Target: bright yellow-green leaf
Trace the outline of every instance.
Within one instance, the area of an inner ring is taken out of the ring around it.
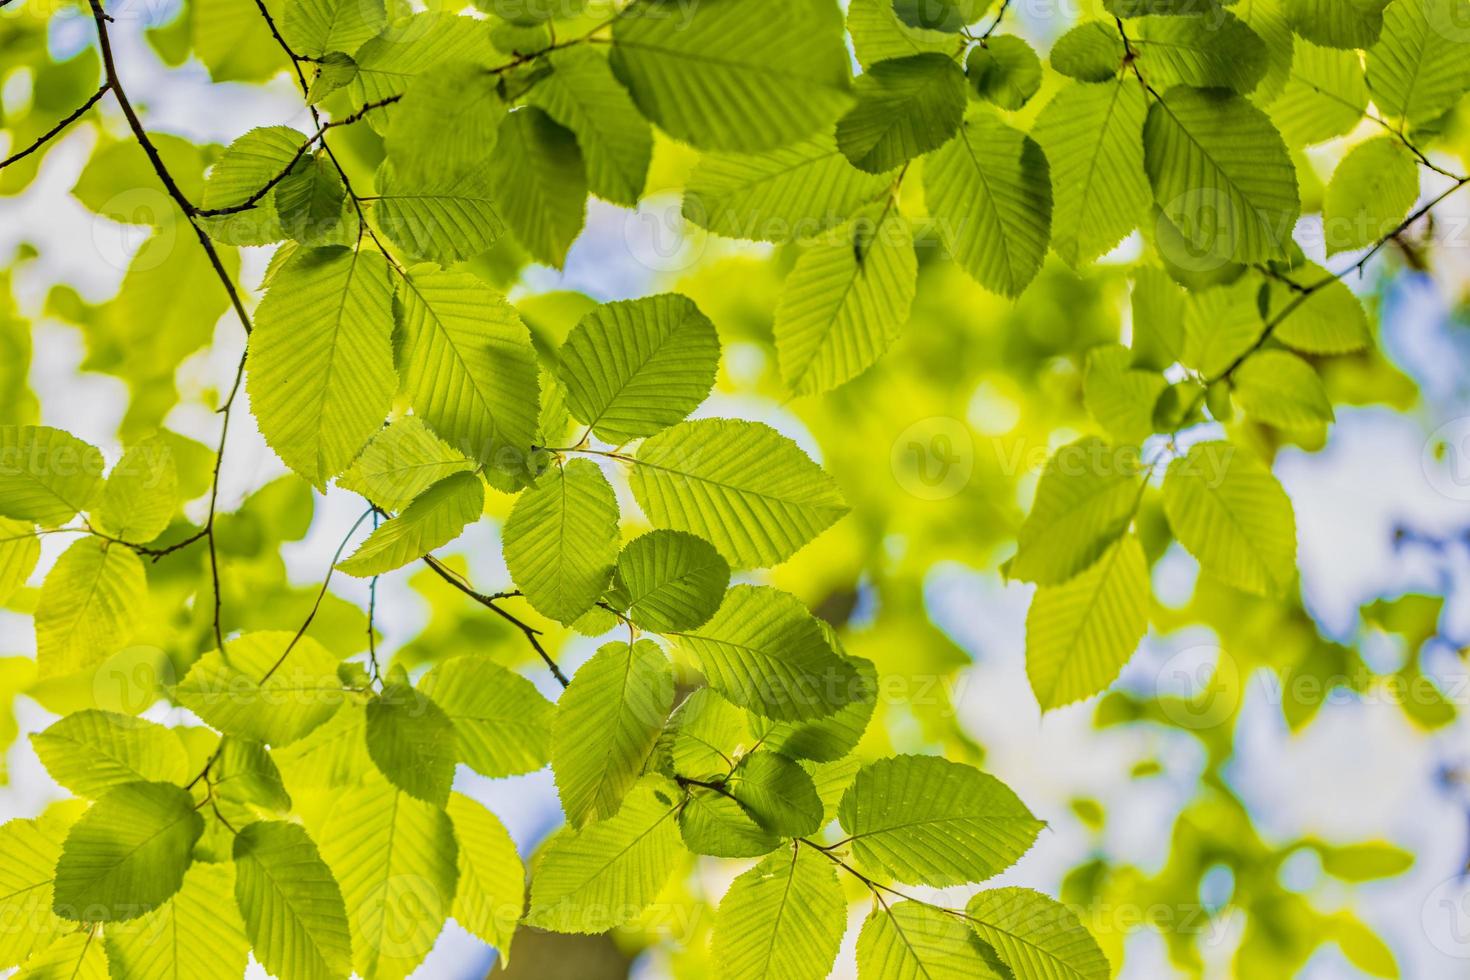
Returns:
[[[726,980],[822,980],[831,969],[846,928],[846,904],[833,863],[809,847],[794,847],[791,852],[775,853],[734,880],[722,901],[715,919],[712,955]]]
[[[762,423],[726,419],[702,419],[679,424],[645,441],[637,452],[637,459],[629,478],[634,496],[653,525],[691,532],[713,543],[734,567],[766,567],[784,561],[847,513],[848,507],[835,483],[794,442]]]
[[[187,757],[182,743],[175,732],[154,722],[106,711],[84,710],[64,717],[44,731],[31,736],[32,745],[54,779],[72,791],[95,799],[114,786],[133,781],[183,782],[187,780]]]
[[[934,756],[902,755],[867,764],[860,772],[841,800],[839,820],[860,866],[902,883],[944,886],[983,881],[1010,867],[1032,846],[1043,826],[1004,783],[973,767]]]
[[[620,642],[605,645],[577,671],[558,704],[553,733],[551,762],[567,823],[575,827],[613,816],[642,771],[674,700],[674,677],[667,657],[657,643],[643,639],[631,645]]]
[[[448,714],[457,732],[460,758],[473,769],[486,777],[501,777],[535,771],[550,760],[554,706],[541,695],[530,681],[484,657],[471,655],[449,659],[435,666],[420,683],[419,689]]]
[[[365,980],[400,980],[412,973],[433,945],[451,910],[458,877],[458,847],[450,816],[437,806],[414,799],[373,779],[334,803],[332,814],[323,829],[321,855],[339,883],[352,937],[354,969]]]
[[[544,615],[568,624],[591,609],[609,585],[618,548],[618,509],[614,491],[596,464],[586,459],[574,459],[541,475],[534,487],[523,491],[504,526],[503,543],[505,560],[513,578],[534,608]]]
[[[557,932],[599,934],[633,919],[657,897],[672,873],[681,852],[676,820],[680,795],[673,783],[656,776],[648,776],[631,791],[614,817],[590,824],[579,831],[564,831],[551,839],[534,868],[528,924]]]
[[[345,980],[353,970],[352,943],[341,890],[308,833],[298,824],[274,821],[249,824],[235,837],[234,856],[236,871],[235,898],[256,959],[272,974],[304,980]]]
[[[1040,588],[1034,597],[1027,618],[1026,662],[1031,686],[1043,711],[1054,709],[1102,692],[1115,680],[1135,650],[1146,629],[1149,590],[1148,567],[1137,538],[1129,534],[1115,543],[1085,572],[1065,584]]]
[[[1209,573],[1238,588],[1261,595],[1283,595],[1295,579],[1296,533],[1292,504],[1270,470],[1241,449],[1226,442],[1199,443],[1169,465],[1163,488],[1164,508],[1174,534]]]
[[[111,922],[135,919],[162,905],[179,890],[192,859],[192,851],[204,828],[190,793],[176,785],[159,782],[130,782],[115,787],[102,796],[73,826],[63,846],[55,871],[53,907],[58,916],[80,922]]]
[[[314,249],[299,252],[277,275],[257,311],[247,364],[247,383],[252,409],[269,444],[291,468],[319,488],[347,468],[370,437],[380,428],[391,404],[395,384],[391,338],[393,319],[387,263],[380,254],[342,249]]]
[[[138,555],[124,545],[93,538],[83,538],[70,546],[47,575],[35,612],[38,668],[42,676],[65,674],[98,664],[128,644],[139,623],[147,593],[146,573]]]

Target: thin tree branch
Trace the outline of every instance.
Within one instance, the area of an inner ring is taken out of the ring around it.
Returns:
[[[539,638],[541,631],[531,626],[498,605],[497,597],[480,593],[474,590],[432,555],[425,555],[422,560],[443,579],[459,591],[495,613],[521,631],[528,642],[540,657],[563,688],[567,687],[570,681],[540,643]]]
[[[375,512],[370,508],[360,515],[338,545],[312,606],[303,622],[279,657],[256,683],[262,684],[279,669],[310,626],[319,610],[338,563],[346,547],[357,530],[368,517]]]
[[[107,25],[109,20],[102,6],[102,0],[89,0],[98,36],[99,47],[104,69],[107,86],[116,99],[136,140],[144,152],[168,194],[175,202],[192,228],[227,293],[241,323],[247,334],[252,330],[251,323],[235,284],[224,267],[218,252],[210,238],[194,219],[195,207],[186,197],[162,160],[159,152],[147,134],[120,81],[115,64]]]
[[[0,170],[36,152],[83,115],[109,91],[112,83],[108,79],[80,107],[61,120],[49,130],[26,148],[0,161]]]

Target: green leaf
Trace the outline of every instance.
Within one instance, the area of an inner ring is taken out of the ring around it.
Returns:
[[[499,85],[499,77],[473,61],[448,60],[411,78],[399,103],[393,107],[385,136],[385,148],[394,170],[411,188],[427,182],[456,183],[470,171],[482,169],[494,150],[507,110]]]
[[[1234,402],[1259,422],[1285,429],[1310,429],[1334,420],[1332,407],[1322,382],[1314,368],[1296,355],[1284,351],[1266,350],[1252,355],[1232,375]]]
[[[525,869],[512,839],[494,814],[475,800],[455,792],[450,798],[447,810],[458,842],[458,885],[453,899],[452,916],[459,925],[497,950],[504,962],[509,957],[513,935],[526,903]]]
[[[276,821],[254,823],[244,827],[235,839],[233,854],[236,868],[235,897],[255,957],[269,973],[295,980],[345,980],[352,971],[352,945],[342,894],[337,882],[307,832],[297,824]]]
[[[360,105],[404,94],[414,77],[442,63],[469,61],[488,67],[504,60],[491,41],[491,24],[485,20],[434,12],[408,15],[392,28],[367,41],[352,54],[360,69],[349,89],[352,103]],[[382,132],[385,116],[377,112],[366,115],[365,120]],[[385,117],[391,119],[392,109]]]
[[[247,633],[227,642],[228,661],[215,650],[198,659],[174,690],[175,698],[209,725],[226,734],[279,746],[298,740],[328,720],[343,703],[342,683],[336,676],[337,658],[312,638],[281,631]]]
[[[1384,23],[1383,10],[1390,0],[1286,0],[1287,11],[1293,27],[1301,36],[1314,43],[1339,48],[1366,48],[1378,39]]]
[[[586,46],[553,51],[547,57],[553,72],[537,84],[527,96],[528,103],[541,109],[555,121],[573,132],[585,163],[588,188],[593,193],[617,205],[634,206],[643,192],[652,155],[653,139],[651,128],[638,110],[628,92],[614,76],[605,57]]]
[[[962,28],[977,21],[991,5],[991,0],[888,0],[898,20],[911,27],[953,33],[959,32]]]
[[[902,755],[873,762],[862,769],[843,797],[838,816],[858,863],[866,869],[905,884],[924,884],[938,887],[983,881],[1010,867],[1032,846],[1043,826],[1005,784],[976,768],[932,756]]]
[[[58,918],[52,910],[53,879],[62,848],[61,841],[45,831],[40,823],[34,820],[12,819],[0,826],[0,914],[10,926],[0,932],[0,963],[6,969],[17,966],[48,946],[64,932],[71,932],[75,926]]]
[[[1295,577],[1296,537],[1294,517],[1290,500],[1269,469],[1243,451],[1224,441],[1199,443],[1169,465],[1163,488],[1163,506],[1173,533],[1208,573],[1239,589],[1259,595],[1284,595]]]
[[[307,246],[351,245],[357,233],[357,216],[354,209],[349,209],[346,187],[335,166],[325,154],[309,154],[300,158],[275,189],[274,202],[282,230],[291,239]]]
[[[1263,41],[1238,18],[1225,10],[1198,16],[1165,16],[1143,17],[1130,26],[1130,37],[1141,69],[1152,85],[1161,90],[1181,85],[1230,89],[1243,95],[1251,93],[1266,74],[1268,51]]]
[[[1141,265],[1133,271],[1133,290],[1131,300],[1133,334],[1132,345],[1134,366],[1162,371],[1182,359],[1185,342],[1184,326],[1186,294],[1163,269]]]
[[[478,476],[472,473],[456,473],[433,485],[418,497],[399,515],[376,528],[350,557],[340,562],[337,567],[345,573],[359,577],[371,577],[406,565],[459,537],[465,527],[479,519],[484,509],[484,488]]]
[[[211,210],[240,206],[258,194],[260,190],[279,178],[298,158],[307,137],[287,125],[251,129],[231,143],[211,168],[204,186],[200,205],[202,209]],[[259,245],[277,241],[286,236],[277,214],[274,190],[257,199],[252,207],[239,213],[201,219],[204,227],[216,241],[234,245]]]
[[[15,980],[108,980],[108,965],[102,944],[90,930],[79,930],[63,936],[37,954],[14,975]]]
[[[939,147],[954,135],[963,118],[967,101],[964,74],[950,57],[932,52],[879,62],[858,78],[855,88],[858,103],[837,123],[836,137],[839,148],[855,168],[871,174],[884,174],[923,154]]]
[[[322,102],[327,96],[346,87],[356,78],[358,70],[356,62],[347,54],[341,51],[332,51],[325,54],[308,89],[306,100],[309,105],[316,105]]]
[[[615,492],[596,464],[586,459],[573,459],[544,473],[535,485],[521,493],[503,529],[504,559],[514,581],[539,613],[568,624],[593,608],[608,586],[618,549],[618,509]]]
[[[178,476],[169,444],[162,436],[156,435],[131,447],[109,474],[98,503],[95,518],[107,532],[125,541],[143,543],[153,540],[166,529],[179,503]]]
[[[1327,932],[1338,945],[1349,962],[1367,975],[1395,980],[1402,975],[1392,949],[1370,928],[1350,912],[1337,912],[1325,924]]]
[[[26,582],[38,564],[40,556],[40,539],[32,523],[0,518],[0,606],[8,601]]]
[[[321,855],[340,887],[350,929],[354,969],[365,980],[400,980],[412,973],[430,950],[449,915],[455,897],[458,874],[458,847],[450,816],[438,806],[421,802],[378,782],[370,782],[337,800],[323,830]]]
[[[1120,444],[1140,444],[1154,432],[1153,408],[1167,385],[1165,378],[1155,371],[1131,368],[1131,352],[1118,344],[1097,346],[1088,352],[1083,388],[1084,403],[1088,411],[1114,441]]]
[[[96,798],[117,785],[132,781],[185,782],[188,761],[183,745],[174,731],[150,721],[108,711],[83,710],[62,718],[44,731],[31,736],[31,742],[39,758],[56,781],[80,796]]]
[[[266,747],[258,742],[226,736],[219,742],[219,754],[212,767],[211,785],[221,799],[273,814],[287,813],[291,808],[292,801],[285,787],[279,770]]]
[[[399,293],[401,337],[396,352],[401,383],[416,412],[440,438],[467,456],[505,472],[522,473],[536,434],[539,396],[538,366],[527,329],[505,298],[470,273],[412,271],[405,276]]]
[[[905,23],[897,14],[893,0],[850,0],[847,25],[858,61],[867,68],[881,61],[926,52],[937,52],[956,56],[961,52],[960,41],[952,32],[915,27]]]
[[[1148,101],[1142,89],[1126,77],[1105,85],[1074,83],[1059,90],[1038,116],[1033,134],[1049,161],[1053,202],[1053,249],[1074,269],[1107,253],[1132,232],[1148,212],[1152,196],[1144,166],[1143,133]]]
[[[1108,11],[1121,18],[1132,18],[1152,15],[1178,17],[1206,14],[1219,14],[1220,0],[1104,0],[1104,5]]]
[[[962,918],[936,907],[916,901],[897,901],[875,906],[866,919],[859,935],[856,949],[859,980],[1002,980],[1009,975],[989,958],[988,952]]]
[[[353,51],[380,31],[388,21],[383,0],[291,0],[286,6],[281,28],[285,40],[298,55],[320,58],[332,51]]]
[[[1052,198],[1048,163],[1039,145],[1027,135],[999,120],[993,113],[983,109],[971,111],[957,136],[925,160],[924,187],[929,210],[940,234],[957,263],[981,285],[1004,296],[1018,297],[1040,269],[1050,236]]]
[[[495,152],[490,161],[488,175],[501,215],[520,243],[535,260],[559,269],[564,265],[568,249],[580,233],[584,223],[588,188],[583,161],[574,135],[540,109],[527,106],[509,114],[501,124]]]
[[[286,785],[293,790],[339,789],[356,785],[374,766],[367,752],[364,733],[366,723],[365,706],[350,701],[326,722],[301,739],[287,746],[273,750],[272,757],[277,764]]]
[[[697,658],[711,686],[733,703],[761,715],[778,720],[801,720],[831,715],[853,697],[855,669],[833,652],[818,622],[795,596],[767,586],[739,585],[729,590],[716,616],[695,631],[674,634],[678,645]]]
[[[494,778],[521,774],[539,769],[550,760],[554,707],[529,680],[479,655],[455,657],[436,665],[421,681],[418,688],[448,715],[457,731],[460,759],[481,775]]]
[[[854,682],[848,702],[830,716],[798,722],[774,722],[758,717],[752,718],[752,728],[763,746],[790,758],[814,760],[820,762],[834,761],[850,753],[861,739],[875,710],[879,685],[876,668],[869,660],[847,656],[845,660],[854,668]]]
[[[601,304],[582,318],[570,332],[559,353],[558,378],[565,387],[568,407],[573,417],[588,425],[598,437],[614,445],[654,434],[682,420],[708,397],[716,376],[720,355],[719,337],[713,324],[689,298],[669,292],[643,298]]]
[[[1398,876],[1409,870],[1415,863],[1414,855],[1393,845],[1385,843],[1364,843],[1355,845],[1335,846],[1320,844],[1313,845],[1322,862],[1323,870],[1334,877],[1347,882],[1358,883]]]
[[[849,509],[834,481],[792,441],[763,423],[724,419],[702,419],[679,424],[646,440],[638,450],[629,478],[633,496],[654,526],[689,531],[713,543],[734,567],[767,567],[784,561],[846,514]]]
[[[374,763],[390,782],[411,796],[442,808],[447,802],[458,756],[458,740],[455,726],[443,709],[427,696],[403,682],[390,681],[384,684],[382,692],[367,704],[365,734],[367,750]]]
[[[619,553],[614,574],[615,597],[633,622],[645,630],[662,633],[693,629],[707,621],[719,607],[730,579],[730,567],[711,544],[694,535],[679,531],[655,530],[632,540]]]
[[[1047,464],[1038,484],[1032,509],[1018,533],[1018,551],[1006,570],[1010,577],[1047,586],[1063,583],[1090,567],[1128,527],[1142,491],[1137,453],[1115,448],[1096,436],[1087,436],[1057,450]]]
[[[1405,147],[1391,135],[1360,143],[1351,149],[1340,161],[1327,188],[1323,203],[1324,236],[1329,254],[1368,247],[1394,231],[1405,218],[1419,195],[1419,176],[1417,162]]]
[[[631,645],[614,642],[603,646],[577,671],[559,703],[554,724],[551,761],[559,796],[569,824],[574,827],[613,816],[642,771],[673,703],[674,681],[670,663],[658,644],[646,639]]]
[[[849,67],[839,8],[828,0],[793,4],[784,0],[713,0],[688,8],[653,0],[639,0],[613,22],[612,69],[628,86],[642,113],[672,136],[704,150],[757,151],[793,143],[832,123],[851,104]]]
[[[766,855],[781,846],[781,837],[762,826],[746,806],[724,792],[691,786],[688,800],[679,813],[679,828],[684,846],[697,854],[726,858],[746,858]]]
[[[1039,589],[1027,615],[1026,663],[1031,686],[1043,711],[1049,711],[1089,697],[1106,689],[1119,675],[1147,629],[1149,592],[1148,565],[1137,538],[1129,534],[1116,542],[1085,572],[1064,584]]]
[[[801,837],[815,832],[822,824],[823,806],[810,777],[799,764],[773,751],[755,751],[743,758],[724,784],[728,794],[744,806],[764,830],[783,838]]]
[[[1248,262],[1273,258],[1285,249],[1300,211],[1295,172],[1283,141],[1264,114],[1236,94],[1215,90],[1180,88],[1173,89],[1151,107],[1145,129],[1145,161],[1156,201],[1170,221],[1180,230],[1200,263]]]
[[[1011,35],[998,35],[971,49],[966,60],[966,70],[971,86],[980,97],[1004,110],[1017,110],[1026,104],[1039,90],[1042,79],[1042,65],[1036,52],[1021,38]]]
[[[1266,73],[1250,95],[1258,106],[1266,106],[1279,97],[1285,86],[1292,69],[1297,41],[1293,34],[1283,0],[1243,0],[1232,5],[1231,12],[1238,17],[1264,42],[1266,49]]]
[[[1085,82],[1106,82],[1117,77],[1123,64],[1126,53],[1121,36],[1112,24],[1101,20],[1089,20],[1078,24],[1056,40],[1052,46],[1049,57],[1052,68],[1063,75]]]
[[[979,892],[965,907],[972,927],[1014,973],[1041,980],[1111,980],[1112,969],[1097,942],[1071,910],[1043,894],[1023,888],[1004,888]]]
[[[383,233],[411,257],[448,265],[474,256],[489,249],[501,235],[503,227],[495,206],[489,181],[483,169],[472,169],[457,178],[447,178],[442,171],[417,181],[403,180],[391,163],[386,163],[378,172],[378,192],[374,213]]]
[[[788,277],[776,313],[774,332],[784,383],[798,395],[821,393],[853,379],[875,363],[898,337],[909,316],[916,289],[918,270],[909,223],[895,207],[883,206],[875,220],[870,212],[810,244]]]
[[[0,457],[6,464],[0,467],[0,515],[52,527],[64,524],[80,511],[89,509],[101,487],[104,462],[99,450],[61,430],[44,426],[2,425],[0,429]]]
[[[1291,145],[1312,145],[1350,132],[1362,119],[1368,105],[1369,93],[1359,52],[1336,50],[1298,40],[1288,80],[1280,96],[1269,105],[1269,115]]]
[[[383,509],[391,511],[402,510],[427,489],[452,475],[473,471],[474,463],[436,437],[418,416],[407,416],[397,420],[374,436],[354,463],[335,481],[339,487],[364,496]]]
[[[247,391],[263,436],[285,463],[319,489],[344,470],[379,428],[391,405],[395,383],[391,339],[393,320],[387,262],[380,254],[333,248],[299,251],[277,275],[256,313],[247,362]]]
[[[43,677],[66,674],[96,665],[127,645],[139,625],[147,595],[146,573],[138,555],[125,546],[90,537],[77,540],[63,553],[46,577],[34,613],[39,674]]]
[[[1247,276],[1230,285],[1190,293],[1187,298],[1184,322],[1186,344],[1180,362],[1208,378],[1214,378],[1220,375],[1257,342],[1264,330],[1258,281]]]
[[[846,927],[847,903],[836,875],[835,865],[810,847],[793,847],[791,853],[774,854],[735,879],[720,904],[713,927],[712,956],[726,980],[823,980],[833,967]]]
[[[727,237],[766,241],[782,241],[808,238],[844,222],[861,207],[885,196],[892,183],[892,174],[867,174],[850,165],[830,134],[823,134],[758,155],[704,153],[687,180],[682,207],[683,216],[694,224]]]
[[[1380,37],[1367,53],[1367,78],[1375,104],[1389,117],[1402,119],[1412,127],[1431,123],[1457,103],[1470,86],[1470,59],[1465,59],[1465,25],[1470,23],[1470,3],[1465,0],[1407,0],[1389,5],[1384,12],[1384,27]]]
[[[679,808],[679,794],[671,782],[650,775],[633,788],[614,817],[590,824],[579,831],[564,831],[548,842],[533,875],[528,925],[563,933],[601,933],[634,919],[656,899],[673,872],[682,850],[674,817]]]
[[[250,949],[239,914],[232,900],[235,876],[232,865],[196,863],[185,875],[181,889],[166,903],[136,922],[108,927],[104,935],[107,960],[113,977],[135,980],[234,980],[245,973]]]
[[[688,777],[702,779],[726,773],[734,766],[732,758],[753,741],[746,721],[750,716],[732,704],[710,687],[701,687],[688,696],[671,715],[659,751],[668,753],[667,763],[672,772]]]
[[[192,851],[204,828],[189,791],[163,782],[131,782],[112,788],[81,816],[67,836],[55,873],[53,908],[61,918],[90,922],[112,922],[138,918],[164,903],[179,890],[192,858]]]

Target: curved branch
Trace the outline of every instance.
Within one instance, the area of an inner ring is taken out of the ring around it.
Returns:
[[[531,626],[498,605],[497,596],[485,595],[474,590],[432,555],[425,555],[422,560],[445,581],[464,594],[501,617],[522,632],[528,642],[540,657],[563,688],[567,687],[570,681],[540,643],[541,631]]]
[[[64,118],[26,148],[0,161],[0,170],[36,152],[83,115],[111,89],[112,81],[108,79],[77,109]]]

